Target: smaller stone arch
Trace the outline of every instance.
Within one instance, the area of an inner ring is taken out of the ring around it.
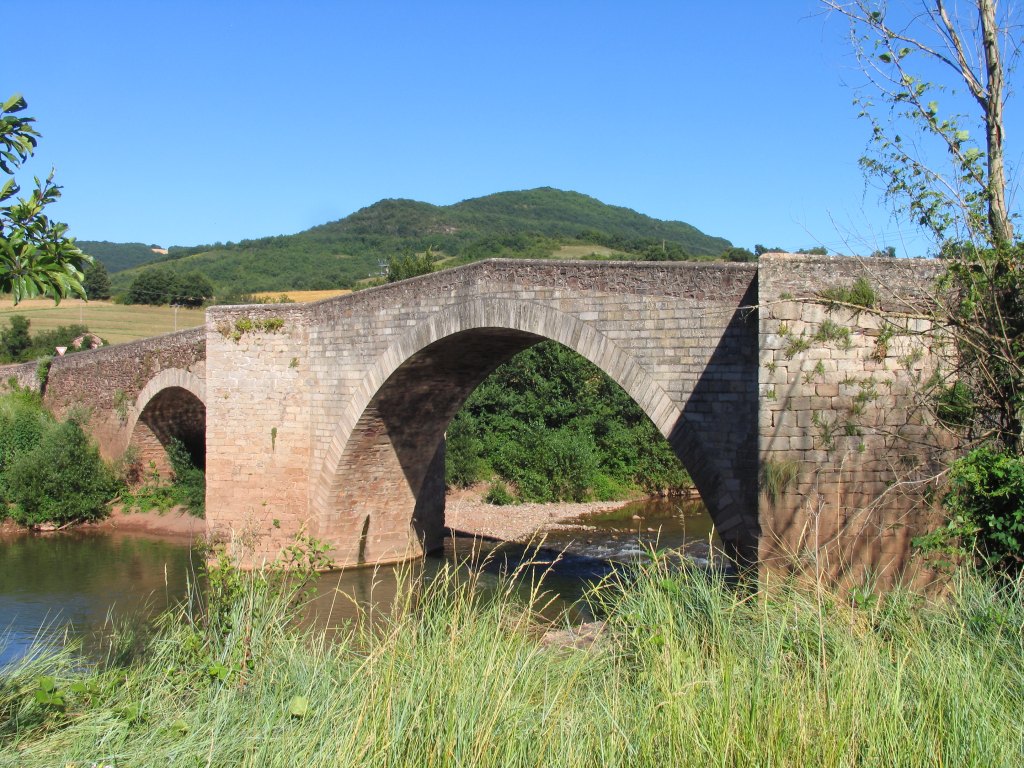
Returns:
[[[164,449],[171,438],[177,438],[185,445],[197,467],[205,468],[206,451],[205,440],[206,412],[206,390],[204,381],[189,371],[181,369],[165,369],[153,377],[141,390],[127,416],[125,427],[129,444],[138,447],[143,468],[148,468],[151,462],[162,476],[169,474],[170,469]]]

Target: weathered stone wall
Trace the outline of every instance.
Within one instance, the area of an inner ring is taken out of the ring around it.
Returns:
[[[40,391],[40,379],[38,373],[38,363],[33,362],[18,364],[12,364],[0,366],[0,392],[11,392],[15,386],[20,389],[24,389],[36,392]]]
[[[770,571],[806,570],[848,583],[918,581],[929,577],[911,558],[911,539],[934,526],[936,512],[928,501],[928,481],[941,467],[951,438],[932,422],[921,400],[922,385],[936,364],[926,345],[926,322],[905,317],[933,289],[939,266],[931,261],[813,257],[772,254],[761,258],[759,268],[760,359],[760,454],[762,483],[760,561]],[[820,302],[821,292],[833,286],[850,287],[860,277],[866,278],[877,293],[883,314],[827,307]]]
[[[240,541],[242,552],[253,552],[257,566],[262,559],[275,557],[293,535],[303,530],[314,535],[317,531],[309,523],[309,457],[316,430],[310,398],[317,384],[308,349],[311,314],[307,305],[274,305],[263,307],[214,307],[208,310],[206,327],[207,373],[206,383],[207,517],[209,531],[218,538]]]
[[[470,391],[501,362],[543,338],[553,339],[589,358],[626,389],[670,440],[698,485],[723,538],[740,554],[752,557],[757,543],[756,488],[756,317],[743,307],[755,302],[755,265],[487,261],[303,307],[214,307],[208,313],[208,506],[211,526],[256,546],[257,558],[271,555],[300,528],[333,542],[340,563],[381,562],[412,556],[435,544],[443,519],[443,431]],[[233,338],[235,326],[254,329]],[[260,330],[268,321],[280,329]]]

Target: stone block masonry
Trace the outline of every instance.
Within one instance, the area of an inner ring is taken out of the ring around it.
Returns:
[[[729,547],[740,559],[753,559],[757,548],[756,362],[755,265],[498,261],[477,263],[303,307],[214,307],[207,313],[207,388],[208,512],[212,529],[245,540],[259,560],[273,555],[296,531],[303,530],[333,543],[335,560],[344,565],[387,562],[415,556],[438,545],[443,527],[443,430],[469,394],[496,366],[542,339],[554,339],[599,365],[631,395],[669,439],[691,473]]]
[[[761,259],[759,270],[760,349],[759,384],[760,465],[764,489],[760,501],[761,536],[758,557],[767,571],[807,571],[851,585],[905,582],[920,585],[936,575],[912,553],[911,540],[937,525],[939,517],[932,481],[948,460],[953,438],[933,422],[921,399],[922,386],[936,366],[921,321],[903,317],[933,290],[941,265],[933,261],[810,257],[772,254]],[[820,296],[827,288],[849,288],[860,278],[867,280],[878,297],[879,313],[848,308],[829,309]]]

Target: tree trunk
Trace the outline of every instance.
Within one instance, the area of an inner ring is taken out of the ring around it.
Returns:
[[[996,18],[996,8],[998,0],[977,0],[981,25],[987,81],[985,98],[979,99],[984,112],[988,161],[988,217],[994,246],[1001,247],[1013,242],[1013,227],[1007,207],[1003,143],[1003,117],[1004,81]]]

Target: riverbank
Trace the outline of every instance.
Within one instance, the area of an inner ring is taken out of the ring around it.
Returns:
[[[525,543],[547,532],[581,527],[576,519],[589,515],[598,514],[624,507],[630,500],[578,503],[564,502],[499,506],[489,504],[483,500],[485,486],[450,491],[446,501],[446,527],[455,533]],[[187,514],[182,507],[175,507],[166,512],[149,511],[145,512],[127,511],[117,505],[107,518],[75,526],[80,531],[114,531],[170,539],[196,541],[206,535],[206,521]],[[27,530],[6,519],[0,526],[0,536],[19,535]],[[38,531],[45,533],[54,529]]]
[[[621,508],[631,500],[574,503],[570,502],[534,503],[496,506],[484,502],[485,484],[464,489],[454,489],[446,495],[445,525],[448,529],[458,533],[499,539],[512,542],[525,543],[547,532],[578,526],[576,519],[584,516],[598,514]]]
[[[30,532],[37,534],[59,534],[66,531],[95,532],[115,532],[187,543],[198,542],[206,535],[205,521],[186,513],[181,506],[162,513],[156,511],[138,512],[126,511],[120,507],[115,507],[108,517],[99,520],[69,526],[55,527],[48,526],[30,529],[21,526],[8,519],[0,521],[0,538],[9,538],[24,535]]]

